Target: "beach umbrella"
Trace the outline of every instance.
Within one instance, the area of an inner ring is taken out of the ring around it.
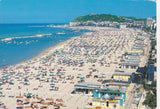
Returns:
[[[19,74],[14,75],[17,76],[19,76]]]
[[[51,78],[46,78],[49,79]]]
[[[47,71],[46,71],[42,73],[47,73]]]
[[[103,77],[98,77],[101,78]]]
[[[59,102],[65,102],[61,99],[59,100],[57,101]]]
[[[7,80],[10,78],[5,78]]]
[[[23,98],[23,96],[19,96],[16,98]]]
[[[53,75],[51,76],[55,76],[57,75]]]
[[[82,77],[80,79],[82,80],[86,77]]]
[[[69,77],[71,77],[71,75],[66,76]]]
[[[57,74],[61,74],[61,72],[57,72]]]
[[[54,80],[51,80],[51,82],[54,82]]]
[[[49,103],[44,102],[43,105],[49,105]]]
[[[32,107],[30,106],[24,106],[25,109],[28,109],[26,108],[30,109]]]
[[[94,72],[89,72],[91,74]]]
[[[32,95],[32,93],[28,93],[27,95]]]
[[[77,74],[80,75],[82,74]]]
[[[51,86],[49,87],[54,88],[56,86]]]
[[[84,62],[83,62],[79,64],[84,64]]]
[[[26,78],[25,82],[29,82]]]
[[[56,104],[53,106],[57,107],[61,106],[61,104]]]
[[[101,75],[106,75],[104,73]]]
[[[54,101],[55,100],[51,98],[47,99],[50,101]]]
[[[12,81],[14,81],[14,79],[9,80]]]
[[[38,102],[34,101],[32,102],[30,103],[32,104],[36,104]]]
[[[55,72],[51,72],[49,73],[53,73]]]

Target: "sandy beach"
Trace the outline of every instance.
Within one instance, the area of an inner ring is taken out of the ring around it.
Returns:
[[[42,53],[36,57],[27,61],[1,69],[0,72],[0,91],[1,95],[0,102],[1,103],[0,108],[15,109],[18,107],[25,109],[29,108],[34,107],[38,109],[46,107],[49,109],[53,109],[59,106],[62,109],[82,109],[90,102],[92,98],[90,95],[76,94],[71,94],[74,89],[74,85],[79,82],[83,82],[102,83],[98,80],[103,79],[110,79],[112,75],[115,70],[120,69],[119,65],[123,59],[123,55],[127,51],[131,49],[135,42],[135,37],[140,32],[133,29],[120,29],[104,27],[69,27],[75,29],[86,29],[91,30],[96,32],[88,32],[78,37],[74,37],[68,40],[46,50]],[[141,67],[146,62],[147,58],[145,57],[141,57]],[[93,78],[96,74],[100,78]],[[125,70],[130,71],[135,72],[135,70]],[[87,75],[91,75],[88,79]]]

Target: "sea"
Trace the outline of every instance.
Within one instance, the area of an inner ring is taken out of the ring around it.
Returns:
[[[0,68],[15,64],[20,63],[27,60],[34,58],[36,56],[37,56],[45,50],[62,42],[68,40],[73,37],[79,36],[86,32],[91,32],[88,30],[77,30],[65,28],[47,27],[47,25],[65,25],[61,23],[62,24],[0,24]],[[43,37],[34,37],[32,36],[37,36],[35,35],[43,35]],[[3,40],[8,38],[13,40],[11,40],[1,41]]]

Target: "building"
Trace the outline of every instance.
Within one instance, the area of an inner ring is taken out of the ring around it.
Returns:
[[[121,62],[120,67],[120,68],[129,69],[138,69],[140,61],[140,59],[135,59],[137,58],[133,59],[126,59],[125,61]]]
[[[93,95],[93,93],[96,89],[97,90],[102,87],[102,84],[98,84],[90,83],[80,82],[82,83],[78,83],[74,85],[74,93],[76,94],[77,93],[81,93],[86,94]]]
[[[126,25],[124,24],[120,24],[116,26],[120,29],[126,29]]]
[[[127,54],[129,54],[133,56],[134,55],[144,55],[144,51],[142,50],[135,49],[131,48],[133,49],[129,51],[127,51]]]
[[[105,95],[101,98],[93,98],[92,101],[92,106],[98,107],[97,106],[108,108],[106,107],[111,108],[120,108],[118,107],[123,106],[123,98],[122,97],[112,96]]]
[[[70,22],[70,24],[68,25],[73,26],[77,26],[81,24],[81,22]]]
[[[111,95],[118,97],[122,97],[123,101],[125,100],[128,94],[128,93],[127,89],[121,88],[102,88],[98,90],[96,90],[94,91],[93,96],[95,98],[103,98],[104,95],[113,96]],[[113,99],[114,101],[114,98]]]
[[[123,80],[109,79],[110,80],[105,80],[101,83],[106,85],[104,86],[106,87],[113,88],[111,87],[116,88],[121,88],[124,89],[122,88],[129,90],[127,91],[131,90],[132,84],[131,79],[127,80],[129,81]]]
[[[137,26],[140,25],[144,26],[145,22],[143,21],[134,21],[133,24]]]
[[[113,73],[113,76],[112,74],[113,79],[117,80],[128,81],[132,78],[132,73],[131,72],[117,71]]]
[[[152,66],[152,64],[148,66],[148,69],[147,74],[148,80],[153,82],[154,80],[154,74],[155,70],[154,63]]]
[[[145,26],[148,27],[152,25],[155,21],[155,20],[151,18],[147,18],[145,22]]]

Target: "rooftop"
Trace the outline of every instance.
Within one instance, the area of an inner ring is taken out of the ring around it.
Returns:
[[[121,84],[126,85],[130,84],[131,80],[129,79],[128,81],[124,80],[120,80],[110,79],[109,80],[105,80],[101,83],[104,84],[108,84],[106,83],[111,84]]]
[[[113,75],[125,75],[132,76],[132,72],[114,72]]]
[[[82,83],[78,83],[73,86],[78,87],[90,87],[97,88],[101,87],[102,84],[96,84],[92,83],[80,82]]]

